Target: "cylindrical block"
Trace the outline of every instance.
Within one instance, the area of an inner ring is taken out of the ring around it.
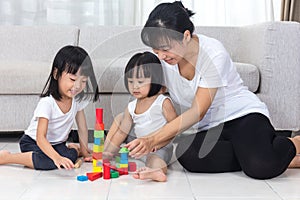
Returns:
[[[101,124],[103,124],[103,108],[96,108],[96,123]]]

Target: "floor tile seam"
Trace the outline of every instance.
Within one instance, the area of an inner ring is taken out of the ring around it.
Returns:
[[[197,199],[192,188],[192,186],[189,178],[187,173],[186,169],[183,169],[185,176],[189,186],[189,188],[191,192],[192,196],[193,199],[196,200]]]
[[[284,200],[284,199],[272,186],[266,179],[265,181],[264,181],[271,190],[282,200]]]

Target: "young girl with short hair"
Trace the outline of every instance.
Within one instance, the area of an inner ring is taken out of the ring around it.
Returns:
[[[129,103],[123,114],[118,115],[115,120],[108,133],[105,143],[105,153],[116,153],[120,146],[124,142],[129,142],[137,137],[137,138],[145,136],[152,132],[157,130],[176,117],[176,113],[170,98],[162,94],[163,73],[161,64],[158,58],[153,53],[147,52],[135,54],[129,61],[125,69],[124,82],[126,88],[135,99]],[[172,157],[173,149],[173,145],[168,142],[160,150],[152,152],[142,158],[146,165],[146,167],[140,169],[135,173],[134,178],[141,179],[151,179],[155,181],[166,181],[167,165]],[[131,128],[133,128],[134,138],[130,133]]]

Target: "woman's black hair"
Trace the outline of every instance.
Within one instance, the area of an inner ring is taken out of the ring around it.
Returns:
[[[98,87],[92,64],[91,59],[87,52],[81,47],[68,45],[61,48],[57,53],[55,57],[53,62],[51,71],[47,81],[40,96],[44,97],[52,95],[56,100],[61,100],[62,96],[59,92],[58,84],[58,80],[62,75],[63,72],[71,73],[72,74],[76,74],[79,69],[81,69],[81,74],[90,78],[90,84],[87,84],[85,90],[84,90],[76,96],[76,99],[80,101],[83,99],[87,99],[97,101],[99,94]]]
[[[155,95],[161,90],[163,82],[163,71],[161,63],[157,56],[155,54],[146,51],[142,53],[138,53],[132,56],[130,60],[128,62],[125,69],[124,83],[127,90],[128,91],[129,91],[128,84],[128,78],[134,78],[132,77],[136,75],[138,79],[142,74],[144,78],[151,78],[151,83],[150,90],[147,96],[148,97],[154,96]],[[136,68],[136,73],[134,69],[134,68]],[[139,73],[142,72],[144,73]]]
[[[145,45],[149,46],[155,49],[160,49],[161,42],[162,43],[170,45],[171,40],[182,41],[183,37],[183,33],[188,29],[191,35],[192,35],[194,31],[195,27],[190,18],[194,13],[183,6],[182,1],[176,1],[172,3],[162,3],[157,6],[150,14],[146,23],[141,33],[141,37],[142,41]]]

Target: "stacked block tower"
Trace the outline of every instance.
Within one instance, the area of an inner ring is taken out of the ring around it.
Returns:
[[[102,164],[102,156],[104,148],[104,132],[103,113],[103,108],[96,108],[96,119],[94,133],[93,156],[92,154],[93,160],[93,172],[101,172],[103,171]]]

